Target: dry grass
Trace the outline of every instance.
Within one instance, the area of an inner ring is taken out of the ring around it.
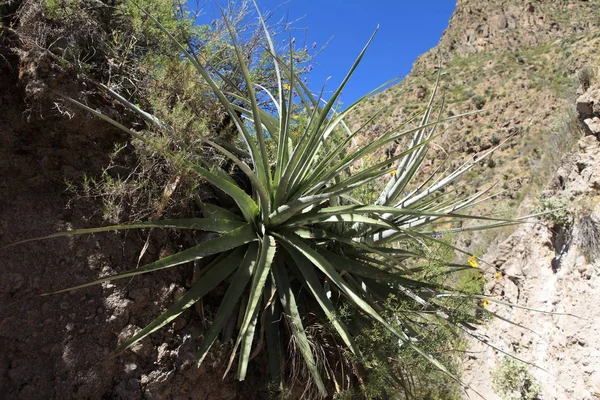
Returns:
[[[575,237],[575,241],[588,261],[589,262],[593,262],[599,259],[600,255],[600,223],[590,215],[584,215],[579,220],[577,224],[577,229]]]

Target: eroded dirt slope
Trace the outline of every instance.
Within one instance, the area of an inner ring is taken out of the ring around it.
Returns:
[[[125,235],[110,234],[36,242],[0,249],[0,398],[10,400],[87,399],[248,399],[264,397],[264,384],[257,384],[254,375],[242,383],[221,379],[222,365],[210,360],[200,370],[196,367],[195,352],[203,330],[203,321],[195,310],[190,310],[178,321],[117,358],[108,357],[119,342],[160,314],[173,299],[181,294],[192,278],[192,270],[184,267],[123,281],[40,298],[40,293],[61,289],[134,267],[148,234],[129,233]],[[102,203],[92,200],[72,202],[72,193],[66,193],[66,180],[80,181],[83,174],[97,175],[106,166],[115,142],[124,142],[126,138],[91,117],[78,113],[70,119],[52,108],[52,102],[41,102],[33,110],[22,94],[30,92],[23,72],[25,67],[8,48],[2,48],[0,54],[0,187],[0,247],[19,240],[49,234],[69,228],[97,226],[101,224]],[[155,231],[150,238],[150,247],[142,262],[147,262],[161,252],[195,238],[169,238]],[[209,316],[213,311],[208,297],[204,312]],[[259,374],[263,367],[256,362],[251,370]]]

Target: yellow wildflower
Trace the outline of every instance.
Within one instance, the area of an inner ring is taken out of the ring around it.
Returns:
[[[294,114],[293,115],[292,113],[291,118],[295,120],[296,118],[297,120],[299,116]]]
[[[489,300],[486,298],[484,298],[482,304],[485,309],[489,304]]]
[[[290,90],[291,88],[292,87],[288,84],[284,84],[283,87],[284,90]]]
[[[392,169],[391,171],[391,175],[394,176],[396,175],[397,171],[396,169]]]
[[[468,264],[472,267],[474,268],[478,268],[479,266],[479,264],[475,256],[473,254],[468,260]]]
[[[500,279],[502,277],[502,273],[498,271],[498,272],[495,273],[494,276],[496,279]]]

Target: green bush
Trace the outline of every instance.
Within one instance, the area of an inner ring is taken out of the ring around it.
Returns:
[[[160,29],[140,12],[138,8],[128,1],[118,0],[109,6],[100,2],[92,7],[81,0],[45,0],[38,6],[27,11],[41,13],[40,17],[35,19],[37,26],[28,28],[39,32],[36,37],[30,38],[26,33],[21,35],[26,39],[35,41],[38,46],[53,53],[74,73],[84,73],[104,83],[108,83],[117,87],[122,93],[139,99],[144,97],[147,78],[155,75],[168,60],[177,55],[177,48]],[[193,26],[193,21],[182,7],[178,13],[170,0],[137,0],[140,6],[152,10],[157,19],[182,42],[201,41],[205,28]]]
[[[361,386],[344,391],[334,398],[339,399],[370,399],[390,397],[399,399],[438,400],[462,400],[462,391],[459,383],[430,363],[424,363],[418,354],[406,346],[398,345],[398,341],[391,332],[381,325],[374,324],[362,329],[356,339],[360,348],[364,350],[364,364],[371,372],[365,378]],[[421,348],[442,362],[454,376],[460,377],[462,356],[466,344],[459,328],[419,313],[419,304],[391,294],[386,301],[386,318],[394,322],[397,315],[413,313],[417,328],[415,335]],[[433,284],[448,284],[448,280],[453,280],[453,287],[465,294],[478,295],[483,293],[484,280],[480,271],[471,267],[461,273],[449,276],[444,272],[449,264],[455,261],[455,254],[453,249],[446,244],[455,242],[455,238],[452,234],[438,242],[428,242],[437,258],[432,260],[426,260],[416,265],[423,269],[416,279]],[[456,321],[477,323],[485,319],[476,308],[477,299],[466,296],[458,298],[449,297],[443,301],[445,309],[450,313],[450,317]],[[395,377],[396,381],[390,381],[390,377]],[[346,318],[353,319],[346,314]]]
[[[568,200],[560,196],[552,196],[554,197],[539,198],[538,202],[534,208],[534,213],[547,213],[541,216],[541,219],[553,225],[567,228],[573,224],[573,214],[571,213]]]
[[[479,110],[483,109],[486,103],[486,98],[480,95],[476,95],[472,97],[471,100],[476,109]]]
[[[102,82],[105,87],[118,92],[131,103],[143,108],[170,128],[168,132],[147,132],[162,139],[161,146],[182,154],[190,161],[197,162],[199,157],[216,165],[227,164],[223,156],[207,148],[198,137],[207,137],[225,144],[240,140],[234,124],[206,81],[198,78],[192,61],[180,58],[180,50],[167,34],[133,4],[127,1],[117,0],[114,7],[84,7],[80,0],[46,0],[41,6],[47,22],[36,28],[47,32],[39,47],[47,47],[57,55],[60,67],[94,82]],[[114,223],[128,219],[155,218],[162,216],[180,216],[196,206],[199,181],[153,147],[135,139],[127,146],[122,146],[112,155],[110,164],[100,177],[88,177],[84,185],[69,182],[76,196],[102,198],[105,206],[104,219]],[[225,93],[234,85],[244,93],[245,87],[234,48],[228,41],[228,28],[223,22],[216,22],[209,26],[195,26],[182,2],[174,9],[172,0],[142,0],[137,3],[143,8],[153,10],[153,16],[180,42],[192,49],[197,57],[211,67],[211,75]],[[242,49],[252,77],[271,90],[277,85],[273,62],[269,62],[266,39],[249,20],[252,16],[247,3],[226,9],[226,17],[235,22],[234,28],[244,31],[245,44]],[[310,54],[307,48],[298,48],[282,56],[286,60],[293,57],[296,62],[295,71],[302,78],[309,69]],[[121,121],[130,121],[140,116],[121,115]],[[279,34],[283,27],[277,25],[269,28]],[[64,43],[57,47],[52,45],[58,37]],[[234,103],[236,97],[228,93],[228,99]]]
[[[596,77],[596,72],[595,68],[591,67],[585,67],[578,71],[577,77],[581,86],[583,90],[587,90],[593,82]]]
[[[505,357],[499,364],[497,368],[492,373],[492,377],[493,387],[497,394],[504,400],[541,400],[541,388],[534,378],[529,372],[526,364],[510,357]]]

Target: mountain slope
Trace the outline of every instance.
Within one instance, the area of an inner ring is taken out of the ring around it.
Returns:
[[[435,85],[437,65],[442,68],[440,101],[445,100],[444,117],[470,112],[475,113],[454,121],[431,152],[430,171],[443,162],[447,166],[454,167],[509,139],[494,155],[469,172],[461,185],[454,189],[461,191],[479,191],[496,182],[494,190],[502,194],[482,207],[482,212],[501,212],[511,216],[526,195],[540,190],[557,167],[558,161],[572,146],[581,128],[574,107],[576,97],[586,83],[581,77],[595,74],[594,66],[600,65],[600,56],[596,50],[600,45],[600,3],[596,1],[481,1],[459,0],[454,14],[438,45],[417,59],[410,74],[397,85],[375,96],[360,111],[353,126],[358,126],[358,122],[385,108],[382,119],[362,136],[361,140],[402,122],[415,112],[423,108],[429,93]],[[463,242],[474,252],[482,252],[490,237],[464,237]],[[407,144],[397,143],[386,151],[387,156],[399,151]]]
[[[434,54],[441,54],[445,60],[480,52],[517,49],[527,47],[534,47],[556,39],[592,31],[600,25],[598,17],[598,1],[578,1],[550,0],[536,1],[514,0],[495,0],[482,2],[471,0],[458,0],[455,11],[437,47],[421,56],[416,64],[427,66]]]
[[[402,122],[414,112],[422,109],[435,82],[437,66],[442,68],[441,84],[445,106],[444,117],[470,112],[476,112],[453,123],[434,148],[428,162],[429,171],[442,164],[454,167],[507,140],[491,157],[465,176],[459,191],[479,191],[494,183],[503,193],[480,207],[480,212],[497,212],[509,217],[566,206],[562,214],[514,229],[474,235],[464,234],[457,238],[462,247],[488,262],[486,292],[489,298],[515,303],[538,310],[578,315],[555,315],[492,304],[486,309],[522,326],[495,318],[476,333],[499,348],[495,349],[472,339],[464,363],[464,380],[488,400],[513,399],[599,399],[600,387],[600,349],[596,342],[599,317],[595,307],[600,271],[597,255],[600,229],[597,204],[600,198],[598,144],[599,99],[593,85],[600,81],[600,1],[485,1],[459,0],[454,14],[438,45],[418,58],[411,73],[399,84],[377,95],[361,112],[361,120],[385,106],[384,117],[361,140]],[[494,379],[507,382],[515,378],[519,383],[512,393],[494,386]],[[548,371],[525,364],[509,364],[503,352],[511,353]],[[386,154],[400,151],[406,144],[397,142]],[[471,398],[481,398],[471,390]]]

